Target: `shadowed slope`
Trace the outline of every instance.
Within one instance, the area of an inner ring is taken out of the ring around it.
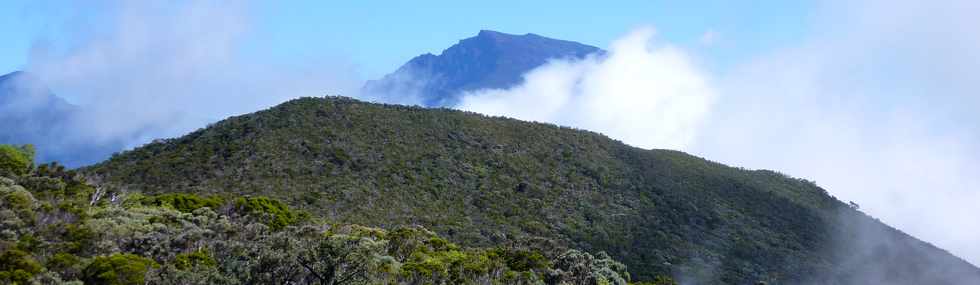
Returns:
[[[450,107],[457,104],[461,92],[490,88],[506,88],[514,86],[522,82],[522,76],[527,72],[544,64],[549,60],[564,59],[579,59],[593,53],[602,52],[598,48],[574,42],[547,38],[535,34],[515,35],[485,30],[479,32],[477,36],[461,40],[438,55],[426,54],[415,57],[394,72],[385,76],[381,79],[367,82],[363,89],[363,93],[392,102],[420,103],[425,106],[434,107]]]

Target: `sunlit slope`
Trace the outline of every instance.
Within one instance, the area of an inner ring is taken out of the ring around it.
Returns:
[[[768,171],[753,171],[730,167],[676,151],[637,149],[593,132],[451,110],[364,103],[349,98],[298,98],[267,110],[227,119],[177,139],[154,142],[83,170],[116,188],[150,193],[185,192],[270,195],[335,221],[385,227],[407,224],[421,224],[465,245],[489,244],[521,236],[549,237],[588,251],[603,250],[627,264],[636,279],[645,280],[661,273],[697,283],[744,283],[762,281],[793,284],[806,282],[855,284],[877,280],[942,284],[980,276],[977,268],[941,250],[888,227],[848,207],[811,182]]]

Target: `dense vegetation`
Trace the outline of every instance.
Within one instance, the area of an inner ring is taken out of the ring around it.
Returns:
[[[364,103],[348,98],[301,98],[264,111],[231,118],[177,139],[162,140],[121,154],[84,171],[110,188],[151,194],[196,193],[203,195],[264,195],[332,221],[391,229],[407,225],[422,225],[464,246],[488,246],[536,237],[552,239],[562,245],[591,252],[604,251],[629,266],[635,280],[653,280],[659,276],[672,276],[683,282],[741,284],[762,281],[777,283],[860,283],[872,271],[896,272],[886,280],[948,281],[943,276],[964,273],[973,277],[980,276],[975,267],[941,250],[882,224],[832,197],[814,183],[769,171],[751,171],[722,165],[676,151],[636,149],[592,132],[457,111]],[[869,240],[856,249],[853,240]],[[858,250],[872,250],[874,254],[856,255]]]
[[[393,227],[389,230],[332,222],[314,217],[268,197],[245,196],[230,200],[219,196],[204,197],[186,193],[145,195],[135,192],[122,192],[91,186],[78,174],[55,164],[32,166],[30,149],[0,144],[0,284],[491,284],[626,284],[631,278],[625,266],[601,252],[596,255],[562,247],[547,239],[528,239],[482,248],[459,246],[422,227],[416,226]],[[658,284],[672,284],[668,278]]]
[[[880,234],[881,243],[867,246],[902,245],[868,257],[886,269],[903,273],[895,277],[924,275],[931,262],[904,265],[904,260],[923,260],[924,252],[936,257],[951,271],[977,273],[976,268],[951,255],[879,223],[834,198],[811,182],[768,171],[752,171],[729,167],[675,151],[636,149],[595,133],[544,124],[529,123],[450,110],[371,104],[343,98],[302,98],[264,111],[225,120],[180,138],[155,142],[83,170],[110,187],[152,194],[179,192],[207,195],[263,195],[282,200],[289,205],[336,222],[391,228],[406,225],[423,225],[464,246],[487,246],[532,237],[552,238],[563,245],[592,252],[604,251],[630,266],[636,280],[651,280],[664,274],[695,283],[806,282],[819,276],[845,276],[841,283],[864,275],[860,266],[841,267],[849,257],[848,241]],[[875,225],[872,232],[854,225]]]

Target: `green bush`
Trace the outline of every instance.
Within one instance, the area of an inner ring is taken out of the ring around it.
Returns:
[[[238,198],[235,203],[236,208],[249,215],[256,215],[261,216],[266,224],[276,231],[299,222],[305,215],[291,210],[286,204],[280,201],[262,196],[258,197],[248,197]]]
[[[82,269],[82,258],[70,253],[57,253],[46,260],[46,266],[49,271],[57,272],[61,277],[66,279],[71,278],[77,278]]]
[[[63,249],[69,252],[79,254],[94,246],[94,245],[98,243],[98,234],[89,227],[77,224],[64,224],[62,235],[66,242]]]
[[[141,201],[142,204],[146,205],[170,207],[176,210],[186,213],[190,213],[197,209],[207,207],[215,210],[223,204],[223,200],[219,197],[215,196],[209,197],[202,197],[194,194],[176,193],[171,193],[145,197]]]
[[[28,191],[20,187],[12,187],[10,191],[2,195],[2,201],[4,205],[16,211],[28,211],[33,210],[35,200],[32,194]]]
[[[498,248],[492,252],[497,256],[502,257],[510,269],[516,271],[525,271],[538,269],[538,270],[550,267],[548,259],[544,255],[537,251],[518,249],[508,249]]]
[[[173,262],[174,266],[178,269],[183,270],[191,269],[198,266],[212,267],[217,265],[217,262],[210,255],[207,251],[201,250],[191,252],[179,254],[175,257]]]
[[[0,283],[7,284],[29,284],[29,280],[35,275],[41,272],[43,268],[29,253],[15,249],[11,249],[0,255]]]
[[[93,259],[92,263],[87,266],[83,272],[83,281],[87,284],[126,285],[132,284],[136,285],[145,283],[145,274],[152,268],[160,267],[157,263],[150,259],[132,254],[123,254],[117,253],[107,256],[100,256]]]
[[[25,145],[18,147],[5,144],[0,144],[0,175],[7,175],[11,174],[16,175],[23,175],[29,172],[33,165],[34,153],[34,149],[32,145]]]

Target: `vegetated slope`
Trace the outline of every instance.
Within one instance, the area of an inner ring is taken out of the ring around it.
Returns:
[[[521,83],[525,73],[544,64],[549,60],[568,59],[580,59],[590,54],[601,52],[599,48],[570,41],[553,39],[533,34],[515,35],[493,31],[483,30],[477,36],[461,40],[438,55],[428,53],[415,57],[394,72],[380,79],[367,82],[361,92],[376,97],[381,97],[387,102],[412,102],[431,107],[450,107],[456,105],[462,92],[489,88],[507,88]]]
[[[869,218],[832,197],[813,183],[769,171],[751,171],[722,165],[676,151],[637,149],[593,132],[451,110],[372,104],[344,98],[301,98],[256,113],[229,118],[183,137],[152,143],[82,170],[116,189],[148,193],[179,192],[268,195],[331,220],[389,228],[397,225],[420,224],[464,245],[485,245],[526,236],[547,237],[587,251],[604,251],[627,264],[635,280],[649,280],[658,275],[671,275],[682,282],[739,284],[760,281],[782,283],[861,284],[876,280],[900,284],[954,284],[980,276],[978,269],[956,257]]]
[[[146,196],[135,192],[120,192],[91,186],[84,181],[84,177],[57,164],[33,165],[34,147],[0,144],[0,284],[96,284],[100,285],[235,284],[594,284],[631,285],[626,266],[603,253],[592,254],[558,246],[546,239],[533,238],[484,248],[460,247],[421,227],[407,226],[387,230],[332,222],[295,210],[277,200],[259,196],[233,198],[177,193]],[[661,278],[657,285],[675,284],[668,278]]]

